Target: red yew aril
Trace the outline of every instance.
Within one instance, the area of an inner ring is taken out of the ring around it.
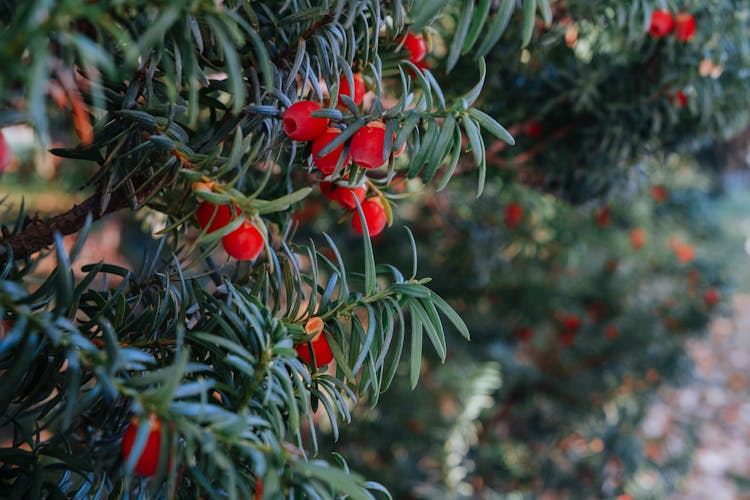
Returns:
[[[644,230],[640,227],[636,227],[631,230],[630,235],[630,240],[632,248],[636,250],[641,249],[645,245],[646,241],[646,234]]]
[[[238,212],[236,206],[233,211],[228,204],[216,205],[210,202],[204,201],[200,205],[196,213],[197,220],[199,225],[202,229],[208,227],[206,232],[209,233],[219,230],[228,224],[237,216]]]
[[[696,22],[694,16],[689,13],[681,13],[676,16],[676,26],[675,37],[682,42],[687,42],[693,38],[696,31]]]
[[[673,16],[668,11],[662,10],[655,10],[652,15],[648,31],[649,35],[655,38],[660,38],[665,36],[672,32],[675,28],[675,22]]]
[[[524,213],[524,209],[519,203],[513,202],[506,206],[505,211],[505,219],[504,217],[505,226],[509,229],[514,229],[518,227],[521,223],[523,219]]]
[[[145,447],[135,463],[134,470],[135,473],[147,477],[152,476],[156,473],[159,463],[161,448],[161,423],[159,419],[155,414],[151,414],[149,418],[149,424],[150,428]],[[139,418],[134,418],[124,432],[121,447],[121,451],[124,459],[128,460],[136,439],[139,423]]]
[[[581,320],[577,315],[571,314],[570,315],[566,315],[561,318],[561,324],[564,330],[571,332],[576,332],[581,326]]]
[[[704,301],[706,305],[710,307],[714,306],[719,303],[721,299],[721,295],[719,290],[713,287],[707,289],[704,293]]]
[[[343,106],[344,104],[341,98],[342,94],[350,97],[357,106],[361,105],[366,91],[362,73],[358,72],[358,73],[353,74],[353,79],[354,89],[353,96],[349,84],[349,83],[345,75],[342,75],[339,82],[339,93],[338,104]]]
[[[8,164],[10,163],[13,157],[12,153],[6,141],[2,132],[0,132],[0,174],[3,173]]]
[[[619,329],[614,325],[609,325],[605,328],[604,333],[606,338],[612,340],[618,337],[619,335]]]
[[[540,137],[543,133],[543,128],[540,122],[535,120],[530,120],[532,121],[526,122],[523,126],[523,133],[527,136],[531,138],[536,138]]]
[[[514,336],[520,341],[529,341],[533,338],[534,332],[531,327],[523,326],[524,327],[519,327],[514,330]]]
[[[325,132],[314,140],[312,144],[312,150],[313,162],[324,174],[329,175],[333,173],[337,164],[343,153],[345,145],[344,143],[341,144],[332,151],[324,156],[318,157],[319,152],[340,134],[342,130],[332,127],[328,127]],[[342,163],[344,166],[349,162],[350,156],[349,152]]]
[[[328,119],[315,117],[310,114],[321,109],[321,105],[313,101],[304,100],[296,102],[287,108],[283,115],[282,124],[285,132],[291,139],[299,141],[310,141],[315,139],[324,133],[328,125]]]
[[[382,202],[379,198],[371,198],[362,203],[362,210],[367,226],[369,235],[374,236],[382,232],[386,225],[387,221],[387,217]],[[355,231],[362,236],[363,233],[363,226],[358,211],[352,215],[351,224]]]
[[[260,232],[250,221],[246,220],[236,229],[222,238],[223,245],[227,253],[232,257],[238,260],[253,260],[257,258],[262,251],[264,242]]]
[[[662,185],[653,185],[651,189],[650,193],[653,200],[659,203],[666,201],[668,197],[668,191],[666,187]]]
[[[334,357],[329,344],[323,332],[324,324],[321,318],[317,317],[312,317],[307,322],[305,326],[305,330],[308,335],[315,335],[310,341],[297,345],[295,348],[299,357],[308,365],[312,362],[313,353],[315,358],[315,367],[318,368],[331,362]],[[312,352],[309,346],[312,345]]]
[[[672,98],[672,102],[680,107],[684,107],[688,104],[688,100],[687,96],[683,90],[678,90],[680,91],[676,92]]]
[[[321,192],[329,199],[338,203],[343,208],[347,210],[356,210],[355,196],[359,201],[361,205],[364,201],[366,196],[367,190],[365,186],[349,187],[342,186],[334,183],[322,182],[320,184]]]
[[[410,32],[405,37],[403,47],[409,54],[409,58],[411,62],[416,64],[424,60],[427,54],[427,44],[422,34],[416,35]]]
[[[564,346],[568,346],[572,344],[574,342],[575,338],[575,332],[573,331],[566,331],[562,332],[559,338],[560,339],[560,343]]]
[[[596,222],[599,227],[604,229],[611,225],[611,210],[609,206],[605,206],[600,208],[597,212],[596,217]]]
[[[355,163],[363,168],[372,169],[380,167],[386,163],[386,159],[383,158],[385,139],[385,124],[381,121],[373,121],[360,128],[352,137],[350,145],[350,150],[351,156]]]

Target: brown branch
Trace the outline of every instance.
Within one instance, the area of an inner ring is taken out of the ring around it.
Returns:
[[[102,194],[98,192],[87,199],[79,205],[75,205],[66,212],[52,217],[44,221],[34,218],[22,231],[0,241],[4,245],[9,245],[13,250],[13,256],[15,260],[26,258],[36,252],[45,248],[54,243],[54,234],[58,232],[64,236],[78,232],[84,225],[89,212],[94,221],[128,206],[128,197],[121,191],[117,191],[112,194],[105,210],[101,211]]]

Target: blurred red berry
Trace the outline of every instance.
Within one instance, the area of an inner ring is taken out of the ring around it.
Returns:
[[[355,132],[351,140],[350,147],[351,156],[355,163],[363,168],[370,169],[381,167],[387,161],[383,157],[385,138],[385,124],[381,121],[373,121],[368,123]]]
[[[386,225],[387,221],[387,217],[382,202],[379,198],[371,198],[362,203],[362,210],[367,226],[369,236],[375,236],[382,232]],[[352,215],[351,224],[355,231],[359,234],[363,234],[363,226],[358,211]]]
[[[504,217],[505,226],[509,229],[514,229],[518,227],[521,223],[523,219],[524,213],[524,209],[519,203],[513,202],[507,205],[505,209],[505,219]]]
[[[688,100],[687,96],[683,90],[678,90],[680,91],[676,92],[672,98],[672,102],[680,107],[684,107],[688,104]]]
[[[8,164],[12,161],[13,156],[11,151],[4,137],[4,135],[0,130],[0,174],[3,173]]]
[[[514,335],[518,340],[523,341],[529,341],[533,338],[534,332],[532,328],[527,326],[522,326],[524,327],[519,327],[514,330]]]
[[[617,338],[619,335],[619,329],[614,325],[607,325],[609,326],[605,327],[604,333],[606,338],[611,340]]]
[[[596,221],[597,225],[601,228],[608,228],[611,224],[611,210],[608,205],[600,208],[597,212],[596,217]]]
[[[311,116],[312,112],[322,109],[318,103],[306,100],[296,102],[287,108],[283,115],[282,124],[285,132],[291,139],[299,141],[310,141],[315,139],[325,132],[328,124],[328,119],[315,117]]]
[[[666,201],[668,197],[668,191],[666,187],[662,185],[655,185],[651,187],[651,196],[653,200],[659,203]]]
[[[344,104],[341,98],[342,94],[350,97],[357,106],[361,105],[366,91],[362,73],[358,72],[353,74],[354,91],[353,96],[351,90],[349,87],[349,83],[345,75],[342,75],[339,82],[339,93],[338,104],[343,106]]]
[[[673,16],[668,11],[662,10],[655,10],[652,15],[648,31],[649,35],[655,38],[660,38],[665,36],[672,32],[675,28],[675,22]]]
[[[704,293],[704,301],[706,305],[710,307],[714,306],[719,303],[721,299],[721,295],[719,290],[713,287],[709,287],[711,288],[706,289]]]
[[[329,175],[333,173],[337,164],[343,153],[345,144],[343,143],[336,147],[334,150],[322,157],[318,156],[319,152],[340,134],[342,130],[332,127],[328,127],[325,132],[314,140],[312,144],[312,152],[313,162],[324,174]],[[343,161],[342,165],[346,166],[350,159],[350,154],[347,154]]]
[[[246,220],[236,229],[222,238],[223,245],[227,253],[232,257],[238,260],[253,260],[258,257],[263,248],[263,238],[260,232],[251,222]]]
[[[679,13],[676,17],[676,26],[675,37],[682,42],[687,42],[694,37],[696,30],[696,22],[694,16],[689,13]]]
[[[159,464],[161,444],[161,423],[159,419],[155,414],[151,414],[148,423],[150,427],[145,447],[135,463],[134,472],[142,476],[153,476],[156,472]],[[139,418],[134,418],[124,432],[121,447],[121,451],[124,459],[128,460],[136,439],[139,425]]]
[[[641,249],[645,245],[646,241],[646,234],[644,230],[640,226],[632,229],[630,233],[630,237],[631,247],[636,250]]]
[[[531,138],[537,138],[543,135],[543,128],[541,122],[533,120],[526,122],[523,126],[523,133],[527,136]]]
[[[575,331],[565,330],[567,331],[562,332],[559,338],[560,339],[560,343],[564,346],[568,346],[572,344],[574,342],[575,338]]]
[[[561,325],[565,331],[575,332],[580,329],[581,325],[581,320],[577,315],[573,314],[565,315],[561,318]]]

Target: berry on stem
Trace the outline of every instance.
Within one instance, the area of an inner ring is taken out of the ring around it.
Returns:
[[[199,226],[203,229],[208,226],[206,233],[210,233],[219,230],[228,224],[237,216],[238,211],[235,206],[233,211],[228,204],[218,205],[205,201],[200,204],[196,214],[197,219]]]
[[[299,357],[308,365],[312,362],[313,352],[315,359],[315,367],[319,368],[330,363],[334,357],[327,340],[323,332],[324,324],[321,318],[317,317],[311,317],[305,325],[305,332],[309,335],[315,335],[309,342],[298,344],[295,348]],[[312,345],[312,352],[309,346]]]
[[[296,102],[287,108],[283,115],[282,124],[285,132],[291,139],[299,141],[310,141],[315,139],[325,132],[328,124],[328,119],[310,116],[313,112],[322,109],[320,105],[313,101],[304,100]]]
[[[223,245],[227,253],[232,257],[239,260],[253,260],[257,258],[262,251],[264,242],[260,231],[250,221],[245,220],[238,228],[222,238]]]
[[[345,106],[340,96],[345,95],[350,97],[357,106],[361,105],[366,91],[363,77],[361,71],[353,74],[354,91],[352,96],[352,91],[349,87],[349,83],[345,75],[342,75],[339,82],[339,92],[338,105]]]
[[[409,54],[409,59],[412,63],[416,64],[424,60],[427,54],[427,46],[423,35],[420,34],[416,35],[410,32],[405,35],[403,47]]]
[[[158,417],[152,413],[149,418],[148,424],[150,428],[146,443],[134,466],[134,473],[147,477],[152,476],[156,473],[159,464],[161,443],[161,423]],[[134,418],[124,432],[122,441],[121,450],[124,459],[128,460],[136,439],[138,430],[139,422],[139,418]]]
[[[662,10],[655,10],[652,15],[648,31],[649,35],[655,38],[661,38],[672,32],[675,28],[675,22],[673,16],[668,11]]]
[[[372,121],[359,129],[352,137],[350,147],[351,156],[355,163],[363,168],[370,169],[381,167],[387,161],[383,157],[385,138],[385,124],[381,121]]]
[[[682,42],[688,42],[694,37],[696,30],[696,22],[694,16],[689,13],[679,13],[676,17],[676,26],[675,37]]]
[[[359,200],[360,204],[364,202],[367,190],[365,186],[359,186],[351,188],[328,182],[321,182],[320,185],[321,192],[329,199],[338,203],[343,208],[347,210],[356,210],[356,205],[355,198]]]
[[[342,130],[332,127],[328,127],[325,132],[314,140],[312,144],[312,150],[313,162],[324,174],[329,175],[333,173],[338,162],[343,153],[345,143],[341,144],[332,151],[324,156],[318,157],[319,152],[340,134]],[[350,161],[350,153],[348,153],[342,164],[345,165]]]
[[[367,226],[369,235],[374,236],[382,232],[386,225],[387,221],[387,217],[382,202],[379,198],[371,198],[362,203],[362,210]],[[358,211],[352,215],[351,224],[355,231],[362,236],[363,233],[363,226]]]

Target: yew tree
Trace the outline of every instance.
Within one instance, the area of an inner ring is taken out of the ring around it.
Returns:
[[[471,151],[480,195],[485,180],[484,140],[491,135],[512,145],[512,137],[493,117],[475,108],[487,71],[475,47],[490,48],[508,23],[508,12],[518,10],[525,44],[538,14],[549,22],[549,2],[429,1],[417,0],[128,1],[10,0],[0,4],[0,124],[33,126],[38,147],[91,174],[82,185],[85,201],[51,217],[38,217],[36,207],[4,201],[0,252],[0,486],[10,498],[117,497],[368,498],[388,490],[349,470],[342,455],[317,455],[316,428],[349,422],[351,405],[363,397],[373,406],[395,378],[401,358],[408,360],[410,387],[417,387],[424,342],[445,360],[447,327],[470,337],[463,321],[418,272],[416,251],[411,269],[402,270],[375,260],[370,238],[382,231],[397,232],[404,247],[415,246],[408,230],[390,227],[399,196],[394,187],[416,177],[445,189],[464,152]],[[90,228],[114,211],[151,222],[142,260],[130,268],[101,261],[80,261]],[[295,209],[320,191],[332,201],[330,208],[361,234],[359,266],[347,266],[333,238],[316,232],[308,241],[296,237]],[[461,11],[456,36],[446,45],[448,69],[467,57],[474,80],[454,98],[443,92],[431,69],[431,25],[447,8]],[[78,139],[51,149],[52,139],[72,129]],[[50,256],[57,262],[52,272],[39,272],[38,262]],[[77,234],[74,246],[66,248],[62,237]]]

